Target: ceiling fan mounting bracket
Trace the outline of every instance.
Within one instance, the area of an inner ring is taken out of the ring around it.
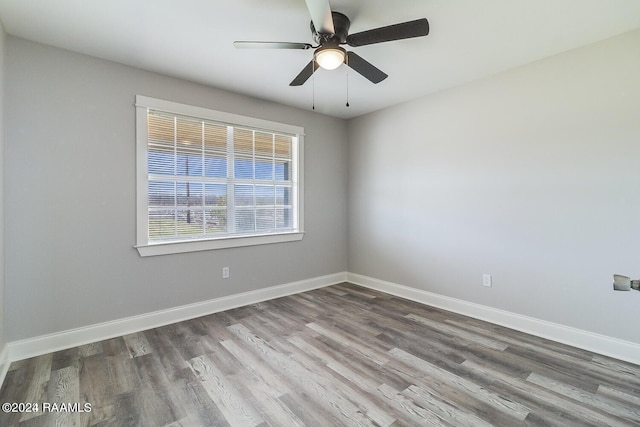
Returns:
[[[350,19],[345,15],[338,12],[331,12],[335,34],[328,34],[318,33],[315,28],[312,20],[310,24],[310,27],[314,41],[321,46],[326,43],[341,44],[345,44],[350,26]]]

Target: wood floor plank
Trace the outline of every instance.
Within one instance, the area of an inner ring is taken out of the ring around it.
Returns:
[[[385,412],[385,409],[372,399],[369,393],[363,393],[361,388],[363,384],[356,385],[351,381],[341,381],[345,376],[337,372],[335,364],[333,368],[326,366],[331,370],[330,374],[341,377],[337,380],[332,379],[330,383],[340,395],[344,396],[357,408],[357,412],[362,414],[372,421],[375,425],[382,426],[389,426],[397,420],[389,413]],[[294,359],[303,366],[319,366],[306,355],[300,353],[294,354]],[[353,374],[343,365],[341,370],[343,374],[347,372]],[[322,376],[326,379],[332,378],[331,375],[326,374]],[[315,368],[314,371],[320,371],[322,368]]]
[[[406,416],[411,419],[412,424],[424,426],[444,426],[448,425],[453,426],[455,424],[449,423],[430,410],[418,405],[412,400],[406,397],[396,390],[385,384],[381,384],[377,389],[381,395],[395,406],[401,414]]]
[[[146,384],[136,391],[134,401],[139,415],[140,425],[147,426],[163,426],[184,418],[186,414],[183,409],[178,405],[173,395],[173,391],[162,388],[154,387]]]
[[[0,393],[0,402],[14,404],[12,403],[25,402],[21,399],[25,398],[27,390],[30,385],[30,372],[27,371],[25,360],[23,360],[18,363],[12,363],[5,377]],[[0,415],[0,425],[5,425],[10,426],[17,425],[22,414],[19,412],[7,412],[3,411]]]
[[[464,408],[465,410],[494,425],[501,426],[508,426],[522,424],[523,421],[513,416],[507,411],[497,410],[495,406],[489,401],[469,393],[469,390],[456,384],[438,380],[432,376],[421,372],[411,365],[403,363],[394,359],[388,364],[385,367],[393,372],[397,375],[404,377],[410,382],[408,389],[412,385],[416,385],[438,395],[440,399],[452,406]],[[504,394],[493,392],[493,395],[506,396],[511,397],[511,394]],[[477,383],[478,387],[485,388],[487,384]],[[514,402],[521,402],[514,398]]]
[[[506,349],[508,345],[500,342],[500,341],[480,336],[476,334],[469,333],[460,328],[456,328],[440,322],[433,321],[423,317],[413,314],[409,314],[404,317],[420,323],[454,337],[470,342],[478,344],[497,351],[502,351]]]
[[[293,412],[296,417],[302,421],[305,426],[338,426],[342,424],[333,416],[332,412],[325,406],[316,404],[316,400],[311,396],[308,395],[303,391],[292,394],[283,395],[279,399],[283,404]]]
[[[273,393],[274,388],[267,383],[255,377],[253,374],[246,371],[242,371],[233,376],[234,383],[241,385],[243,390],[251,396],[251,402],[255,402],[255,406],[266,423],[270,425],[295,426],[304,426],[304,423],[280,398],[285,395],[279,392]]]
[[[117,405],[120,395],[114,394],[112,385],[115,380],[117,382],[125,380],[122,378],[110,378],[108,365],[103,354],[99,353],[86,357],[82,357],[79,362],[79,382],[80,398],[83,402],[92,403],[92,410],[89,416],[89,425],[93,425],[102,422],[106,422],[119,415],[117,409]],[[136,410],[132,407],[130,412]]]
[[[182,407],[186,416],[176,421],[177,425],[198,426],[230,426],[224,415],[210,398],[202,383],[197,377],[190,367],[176,373],[173,378],[173,387],[176,403]]]
[[[469,412],[460,409],[438,398],[436,394],[422,387],[412,385],[402,392],[406,396],[410,398],[415,402],[428,409],[435,414],[441,419],[449,422],[458,427],[490,427],[491,424]]]
[[[93,418],[89,425],[94,426],[107,426],[111,427],[124,426],[141,426],[141,419],[140,408],[138,404],[145,392],[143,388],[141,388],[135,392],[114,395],[110,402],[109,407],[110,416],[105,417],[106,411],[100,413],[104,416]],[[91,415],[94,416],[94,410],[92,410]],[[101,404],[100,406],[105,406]]]
[[[52,356],[51,370],[54,371],[72,366],[78,366],[78,361],[80,356],[78,347],[73,348],[59,351],[53,353]]]
[[[379,385],[379,381],[371,378],[362,376],[321,349],[320,349],[298,335],[296,336],[289,337],[289,341],[305,353],[309,357],[313,357],[317,358],[330,369],[334,371],[355,385],[359,385],[365,389],[374,390]]]
[[[240,363],[247,367],[246,369],[259,383],[267,385],[269,394],[274,398],[278,398],[285,394],[289,394],[293,392],[285,382],[281,380],[277,374],[263,361],[242,347],[232,340],[226,340],[221,343]]]
[[[340,366],[349,366],[350,378],[358,378],[354,382],[366,390],[375,390],[375,388],[367,389],[366,384],[373,385],[377,385],[381,383],[385,383],[398,389],[403,389],[411,385],[406,380],[394,375],[390,375],[389,371],[370,359],[359,359],[357,353],[350,350],[333,341],[320,336],[315,339],[308,333],[304,333],[289,337],[289,341],[310,357],[316,358],[323,363],[329,368],[349,379],[344,373]],[[359,360],[359,363],[353,363],[354,360]],[[386,347],[380,350],[386,350]]]
[[[158,359],[166,374],[167,378],[173,378],[179,372],[185,369],[189,368],[189,364],[183,357],[176,347],[179,343],[172,339],[167,329],[165,330],[157,328],[145,332],[145,336],[150,347],[154,358]],[[128,365],[127,361],[119,360],[119,365]],[[125,347],[123,353],[129,354],[129,350]]]
[[[88,344],[82,345],[78,347],[78,352],[81,357],[88,357],[94,355],[99,354],[103,352],[103,342],[94,342]]]
[[[335,386],[323,376],[314,371],[310,366],[304,366],[283,354],[276,351],[261,338],[255,335],[241,324],[229,326],[245,343],[256,349],[261,356],[279,370],[286,372],[287,376],[310,395],[318,399],[325,404],[329,405],[330,410],[344,423],[357,425],[374,426],[373,422],[364,416],[354,404],[345,396],[335,390]]]
[[[347,294],[347,292],[343,291],[336,287],[328,287],[323,289],[325,291],[333,294],[339,296],[343,296]]]
[[[139,332],[137,333],[130,334],[123,336],[123,337],[131,358],[142,356],[148,354],[151,350],[148,340],[143,332]]]
[[[322,306],[318,304],[315,300],[307,298],[303,295],[299,294],[300,295],[292,295],[290,298],[292,302],[303,309],[298,309],[298,311],[304,311],[305,315],[314,318],[324,313],[325,311]]]
[[[126,347],[126,343],[123,336],[122,336],[102,341],[102,351],[105,356],[118,356],[122,357],[129,352]]]
[[[47,402],[52,403],[80,403],[79,382],[79,374],[77,366],[70,366],[52,372],[48,387],[47,398]],[[80,417],[82,413],[76,412],[53,412],[51,415],[53,425],[58,426],[81,426]]]
[[[633,405],[638,408],[640,408],[640,396],[634,396],[629,394],[605,385],[599,385],[597,393],[599,394],[611,397],[625,402],[629,404]]]
[[[623,405],[617,403],[608,398],[597,396],[589,392],[563,383],[554,379],[545,377],[532,372],[526,380],[535,384],[589,406],[610,414],[615,414],[630,421],[635,421],[640,420],[640,406],[635,409],[631,409]]]
[[[368,347],[367,345],[360,342],[359,337],[349,337],[339,332],[324,327],[314,322],[305,325],[309,328],[344,346],[352,349],[357,352],[363,357],[372,361],[380,365],[387,363],[389,359],[382,355],[377,351]]]
[[[133,392],[140,382],[138,378],[136,365],[132,359],[128,357],[128,352],[125,348],[122,354],[117,356],[105,356],[103,360],[105,371],[111,387],[111,394],[118,395]]]
[[[395,358],[422,373],[430,376],[433,380],[446,383],[463,390],[470,395],[483,399],[484,402],[507,414],[512,416],[517,419],[524,420],[529,413],[531,409],[520,404],[493,393],[473,382],[463,377],[454,374],[415,356],[400,349],[392,349],[389,353]]]
[[[32,359],[30,366],[33,373],[30,380],[26,395],[23,402],[42,402],[46,401],[46,390],[51,374],[51,370],[53,355],[51,354]],[[22,422],[31,418],[37,417],[41,413],[35,412],[26,412],[21,416],[20,421]]]
[[[43,402],[92,403],[91,413],[0,413],[0,426],[38,427],[63,426],[168,426],[173,427],[226,426],[520,426],[640,426],[640,366],[596,354],[355,285],[342,284],[271,300],[11,363],[0,392],[0,402]]]
[[[493,370],[474,362],[466,361],[462,364],[473,370],[483,373],[487,376],[495,379],[495,381],[500,382],[513,393],[522,396],[527,396],[527,400],[532,402],[537,401],[539,405],[557,408],[556,413],[560,414],[563,411],[567,410],[574,414],[581,420],[580,424],[587,425],[591,424],[595,425],[622,426],[627,424],[621,420],[595,411],[591,407],[580,405],[572,400],[564,399],[550,391],[544,388],[533,386],[533,383],[506,376],[497,370]]]
[[[167,340],[171,342],[174,348],[179,352],[180,356],[185,362],[195,357],[204,354],[204,350],[200,344],[199,340],[200,336],[195,336],[188,333],[188,328],[181,321],[180,323],[172,324],[165,326],[162,331]]]
[[[191,360],[190,363],[194,372],[198,377],[212,400],[224,415],[231,426],[248,426],[252,427],[260,425],[263,421],[258,412],[244,401],[233,385],[207,356],[200,356]]]

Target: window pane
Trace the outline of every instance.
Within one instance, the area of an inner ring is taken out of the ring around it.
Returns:
[[[252,185],[234,185],[235,206],[254,206],[254,191]]]
[[[148,229],[149,235],[149,239],[160,239],[175,236],[175,212],[172,210],[162,210],[158,211],[149,211],[149,225]]]
[[[211,124],[212,123],[204,123],[204,150],[207,152],[215,152],[224,154],[226,157],[227,147],[227,126]]]
[[[202,183],[192,182],[176,182],[176,196],[177,206],[203,206],[203,187]]]
[[[182,117],[176,118],[176,142],[178,147],[181,147],[186,150],[192,149],[201,150],[203,137],[202,121],[195,119],[190,119]]]
[[[157,112],[149,112],[147,119],[148,123],[148,143],[150,146],[155,143],[160,143],[162,146],[167,144],[172,148],[175,139],[174,126],[174,122],[175,120],[173,116]]]
[[[253,160],[250,158],[237,158],[234,162],[234,172],[235,178],[248,179],[253,179]]]
[[[149,207],[158,207],[175,206],[175,189],[174,182],[168,181],[148,181],[148,203]]]
[[[148,165],[148,173],[158,175],[174,175],[175,169],[175,157],[172,146],[170,151],[160,151],[155,148],[152,150],[150,146],[147,159]]]
[[[259,156],[273,157],[273,140],[274,134],[261,132],[255,131],[255,154]]]
[[[227,205],[227,184],[211,184],[207,183],[205,186],[205,206],[220,206],[222,207]]]
[[[272,180],[273,178],[273,164],[272,160],[260,159],[256,159],[255,164],[255,179]]]
[[[202,176],[202,122],[198,120],[193,120],[179,117],[176,121],[176,174],[186,176]]]
[[[193,154],[187,155],[179,153],[176,157],[176,175],[187,176],[202,176],[202,158],[201,154]]]
[[[240,233],[255,231],[255,218],[253,209],[235,209],[236,231]]]
[[[275,226],[274,211],[273,209],[256,209],[256,230],[269,230],[274,229]]]
[[[227,231],[227,214],[226,209],[209,209],[205,211],[205,222],[206,220],[205,231],[207,233],[223,233]]]
[[[205,154],[204,163],[204,176],[214,178],[227,178],[227,161],[226,157],[220,156],[214,156],[209,154]]]
[[[288,229],[292,228],[292,223],[291,208],[276,208],[276,228],[281,229]]]
[[[291,188],[289,187],[285,187],[280,186],[276,187],[276,204],[281,206],[284,205],[290,205],[291,203]]]
[[[275,156],[279,158],[291,159],[291,155],[292,151],[291,149],[292,143],[292,137],[283,135],[275,135]]]
[[[291,180],[291,162],[287,161],[277,160],[275,164],[275,180],[287,181]]]
[[[234,128],[233,137],[233,142],[234,154],[239,155],[253,155],[253,131],[245,129],[238,128]]]
[[[203,214],[202,209],[195,208],[195,209],[176,210],[176,220],[177,236],[192,236],[204,233],[203,232]]]
[[[255,187],[256,205],[274,205],[274,186],[259,186],[261,185]]]

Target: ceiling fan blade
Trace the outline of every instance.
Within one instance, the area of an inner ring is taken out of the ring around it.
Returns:
[[[314,26],[317,32],[323,34],[334,34],[335,32],[332,14],[329,2],[328,0],[305,0]]]
[[[315,60],[310,61],[294,79],[290,84],[290,86],[300,86],[304,84],[313,74],[317,70],[319,66]]]
[[[276,42],[254,41],[234,41],[234,47],[239,48],[247,48],[270,49],[300,49],[304,50],[308,49],[312,47],[312,45],[307,43],[285,42]]]
[[[348,35],[347,40],[347,45],[354,47],[367,45],[384,42],[424,36],[428,35],[429,31],[429,24],[426,18],[415,20],[397,24]]]
[[[347,60],[346,62],[348,66],[375,84],[379,83],[388,77],[388,75],[377,68],[354,52],[347,52]]]

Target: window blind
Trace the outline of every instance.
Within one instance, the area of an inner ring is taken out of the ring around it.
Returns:
[[[281,232],[294,229],[292,194],[294,183],[292,179],[293,146],[296,136],[247,127],[243,127],[150,109],[147,114],[148,227],[149,242],[156,242]]]

